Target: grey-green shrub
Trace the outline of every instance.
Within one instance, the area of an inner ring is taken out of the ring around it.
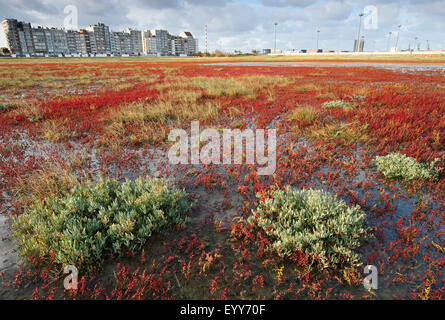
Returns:
[[[47,259],[53,256],[54,262],[63,266],[72,265],[80,266],[100,262],[107,256],[119,256],[126,252],[137,252],[144,245],[153,234],[183,222],[186,215],[192,206],[187,199],[187,194],[183,191],[170,191],[165,180],[146,178],[140,178],[133,182],[128,181],[121,183],[115,180],[101,180],[97,182],[85,182],[64,195],[40,201],[26,208],[23,214],[15,218],[13,224],[14,234],[21,256]]]
[[[360,265],[360,257],[356,250],[360,247],[361,241],[369,237],[369,229],[365,227],[366,215],[358,206],[348,207],[345,202],[326,192],[318,190],[296,190],[288,187],[284,190],[273,190],[267,193],[265,198],[260,195],[261,199],[248,221],[263,229],[266,234],[272,239],[272,243],[267,249],[277,253],[282,257],[288,257],[296,251],[302,250],[317,258],[321,269],[344,265],[355,266]]]
[[[377,156],[374,161],[378,169],[386,178],[393,179],[401,179],[407,181],[415,179],[429,179],[438,180],[442,168],[436,168],[436,164],[441,160],[437,159],[428,164],[424,163],[420,163],[414,158],[398,153],[393,153],[385,156]]]
[[[332,101],[326,102],[322,104],[322,107],[326,109],[333,108],[353,108],[354,106],[354,105],[348,102],[340,100],[336,100]]]

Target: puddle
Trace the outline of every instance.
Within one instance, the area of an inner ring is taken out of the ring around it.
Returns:
[[[368,62],[355,62],[345,63],[337,62],[339,63],[327,62],[318,63],[310,62],[222,62],[218,63],[205,64],[205,65],[220,66],[239,66],[262,67],[367,67],[380,68],[389,70],[406,72],[413,71],[440,71],[445,73],[445,64],[406,64],[390,63]]]

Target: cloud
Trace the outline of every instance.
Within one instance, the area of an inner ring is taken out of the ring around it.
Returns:
[[[287,7],[291,6],[296,7],[305,7],[314,4],[318,2],[317,0],[261,0],[261,2],[264,6],[277,7]]]
[[[224,51],[260,49],[273,47],[274,31],[273,23],[278,21],[277,40],[280,49],[299,48],[313,48],[316,44],[316,30],[320,29],[320,45],[326,49],[334,49],[350,50],[357,31],[358,15],[368,5],[377,6],[379,24],[377,30],[362,30],[367,44],[376,41],[376,49],[386,49],[387,40],[389,31],[395,31],[399,23],[403,25],[400,37],[400,48],[406,48],[415,36],[425,44],[426,39],[443,39],[445,8],[445,0],[433,0],[427,3],[422,0],[125,0],[0,0],[0,18],[15,18],[38,25],[62,27],[65,16],[63,10],[66,5],[73,4],[79,8],[79,26],[84,27],[102,21],[116,31],[129,27],[135,27],[142,30],[157,28],[167,29],[173,34],[186,30],[192,32],[200,41],[202,51],[204,40],[204,24],[208,26],[209,50],[219,49]],[[430,42],[433,49],[445,49],[445,39]]]
[[[321,3],[314,7],[309,8],[308,10],[311,14],[314,19],[321,22],[322,25],[326,21],[333,21],[346,20],[350,15],[352,11],[352,6],[344,2],[340,1],[329,1],[327,2]]]
[[[144,8],[154,8],[158,9],[173,8],[178,8],[182,6],[182,1],[178,0],[137,0],[137,5]]]

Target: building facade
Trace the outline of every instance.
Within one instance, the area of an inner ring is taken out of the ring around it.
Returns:
[[[2,24],[6,37],[8,48],[13,54],[20,56],[70,56],[74,55],[85,56],[108,55],[142,55],[169,56],[192,55],[198,52],[198,42],[190,32],[182,32],[179,36],[171,35],[167,30],[157,29],[143,32],[129,28],[121,32],[112,32],[109,27],[102,23],[98,23],[77,31],[73,30],[65,30],[56,28],[32,27],[30,23],[20,22],[15,19],[4,19]]]
[[[95,24],[97,25],[92,25],[86,29],[90,34],[91,41],[95,43],[95,50],[94,54],[112,54],[111,48],[110,31],[109,27],[102,23]]]
[[[31,24],[30,23],[20,22],[15,19],[6,19],[2,21],[2,24],[6,38],[8,48],[13,54],[24,55],[34,55],[35,52],[34,47]]]
[[[137,55],[141,55],[143,53],[142,32],[138,30],[128,29],[123,32],[127,34],[128,34],[130,39],[130,50],[131,54]]]
[[[185,55],[193,55],[197,53],[199,48],[198,47],[198,40],[194,38],[191,32],[183,32],[179,35],[184,41],[184,47]]]

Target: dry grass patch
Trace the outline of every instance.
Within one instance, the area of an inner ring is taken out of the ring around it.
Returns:
[[[29,101],[20,107],[13,110],[13,115],[17,116],[22,115],[26,117],[30,122],[35,122],[39,121],[42,117],[43,113],[41,108],[39,104],[37,102],[33,101]]]
[[[311,129],[308,134],[309,137],[316,140],[331,140],[340,141],[346,143],[353,143],[366,141],[368,138],[365,127],[359,126],[354,123],[347,124],[347,123],[336,123],[330,123],[312,128]]]
[[[75,165],[74,161],[71,165],[63,166],[58,163],[48,163],[41,168],[19,177],[16,181],[13,190],[15,197],[15,199],[25,206],[27,206],[39,200],[42,200],[48,197],[52,197],[59,196],[69,191],[81,181],[78,174],[75,174],[76,163]]]
[[[44,122],[43,121],[42,128],[43,134],[46,140],[50,141],[51,142],[59,142],[65,139],[70,136],[73,136],[69,131],[67,127],[68,121],[69,123],[68,119],[60,120],[62,119],[58,119],[54,120],[48,120]]]
[[[299,107],[291,112],[288,117],[288,120],[294,122],[299,122],[311,124],[312,123],[316,120],[316,113],[312,108],[301,106],[303,107]]]
[[[324,100],[333,100],[337,97],[336,96],[334,93],[330,92],[323,92],[316,95],[317,99]]]
[[[165,91],[160,94],[159,100],[164,101],[169,101],[173,103],[190,104],[195,103],[200,99],[202,98],[202,92],[195,90],[187,90],[183,88],[177,88],[173,90],[172,89]]]
[[[203,77],[196,77],[188,80],[191,87],[204,89],[207,95],[214,97],[231,96],[237,97],[242,96],[246,96],[252,98],[256,97],[260,90],[272,87],[284,87],[289,85],[293,81],[290,79],[285,77],[275,76],[261,76],[246,76],[234,78]]]
[[[293,89],[298,93],[302,93],[314,91],[320,90],[321,89],[317,86],[313,84],[304,84],[306,85],[299,86]]]
[[[165,101],[161,100],[154,103],[139,102],[124,106],[119,110],[111,115],[109,118],[105,119],[104,134],[99,144],[109,149],[116,151],[120,150],[123,145],[137,145],[145,143],[160,143],[166,141],[169,130],[169,126],[192,121],[210,122],[218,117],[218,111],[221,107],[220,103],[209,101],[205,102],[187,103],[184,101],[179,102]]]

